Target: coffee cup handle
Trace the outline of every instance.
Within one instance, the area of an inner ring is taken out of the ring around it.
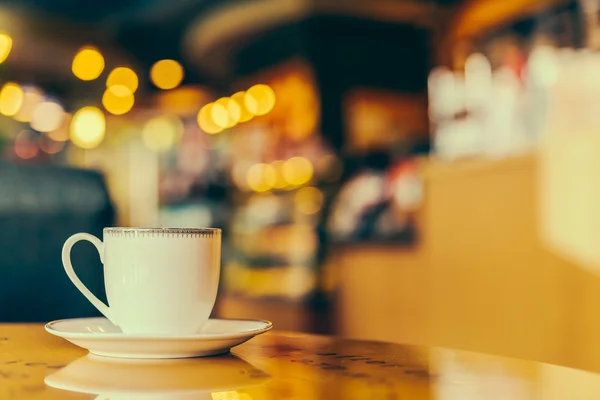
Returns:
[[[107,318],[114,324],[117,325],[117,324],[113,317],[112,312],[109,307],[97,298],[82,282],[75,273],[70,259],[72,247],[79,241],[84,240],[91,242],[97,249],[102,263],[104,264],[104,243],[99,239],[91,234],[83,233],[77,233],[67,239],[63,246],[62,253],[62,260],[65,271],[72,282],[81,293]]]

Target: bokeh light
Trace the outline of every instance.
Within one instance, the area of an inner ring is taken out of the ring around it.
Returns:
[[[76,112],[72,119],[70,127],[70,133],[71,141],[77,146],[84,149],[92,149],[98,146],[104,140],[106,127],[106,123],[104,115],[101,110],[95,107],[88,106],[82,108]]]
[[[323,193],[315,187],[310,186],[299,189],[294,196],[294,202],[297,210],[302,213],[307,215],[311,215],[317,213],[321,209],[323,205],[324,199]]]
[[[206,104],[210,95],[208,93],[205,89],[199,86],[190,86],[186,85],[174,89],[161,92],[156,98],[156,105],[159,109],[180,115],[185,115],[199,112],[198,111],[198,104]]]
[[[272,88],[267,85],[259,84],[250,88],[246,93],[245,100],[245,104],[248,110],[255,115],[260,116],[266,114],[272,110],[276,101],[276,97]]]
[[[131,95],[132,95],[132,90],[127,87],[123,85],[119,84],[118,85],[114,85],[107,88],[106,91],[108,91],[112,93],[112,95],[120,97],[125,97]]]
[[[265,192],[273,188],[275,184],[276,178],[276,173],[274,169],[270,164],[262,163],[258,163],[249,168],[246,175],[247,183],[249,187],[253,190],[257,192]]]
[[[223,97],[214,102],[211,111],[211,117],[215,124],[223,128],[230,128],[236,125],[240,121],[241,113],[241,109],[235,100],[227,97]]]
[[[466,59],[464,69],[464,100],[469,110],[474,110],[481,106],[485,101],[491,90],[492,78],[492,68],[490,63],[486,56],[480,53],[473,53]]]
[[[30,122],[34,111],[37,107],[39,103],[43,101],[44,97],[43,93],[38,88],[31,86],[25,86],[22,88],[24,95],[22,104],[18,112],[14,115],[14,119],[21,122]]]
[[[241,114],[241,108],[238,103],[234,100],[230,98],[226,98],[226,108],[228,112],[229,122],[227,127],[230,128],[236,125],[240,122]]]
[[[235,102],[240,108],[240,113],[239,122],[246,122],[250,120],[254,117],[253,113],[249,111],[246,105],[246,92],[242,91],[238,92],[231,96],[231,100]],[[255,101],[252,106],[256,109]],[[254,99],[249,100],[252,102]]]
[[[180,139],[184,132],[184,126],[181,120],[175,116],[166,115],[166,116],[155,117],[147,121],[142,130],[142,138],[144,143],[149,149],[161,152],[167,151]]]
[[[214,124],[221,128],[228,128],[230,119],[229,114],[227,108],[227,103],[223,104],[223,102],[220,103],[216,102],[212,104],[210,116]]]
[[[53,155],[59,153],[65,146],[65,141],[56,141],[52,139],[49,135],[42,135],[39,142],[39,146],[42,151],[47,154]]]
[[[31,159],[35,157],[39,154],[39,135],[31,130],[23,130],[17,134],[14,143],[14,151],[17,156],[22,159]]]
[[[114,115],[123,115],[130,111],[134,105],[135,101],[133,93],[126,87],[122,85],[117,85],[107,88],[105,91],[102,98],[102,103],[105,109],[110,113]]]
[[[184,70],[180,63],[174,60],[168,59],[157,61],[151,68],[150,75],[151,80],[156,87],[165,90],[172,89],[179,86],[184,76]]]
[[[113,86],[123,86],[129,89],[131,93],[135,93],[137,89],[139,84],[139,80],[137,74],[131,69],[127,67],[117,67],[111,71],[107,79],[106,84],[107,88],[111,88]]]
[[[0,33],[0,63],[4,62],[8,57],[11,51],[13,42],[12,38],[8,35],[4,33]]]
[[[222,131],[223,128],[214,123],[212,116],[212,110],[214,103],[210,103],[201,108],[198,114],[197,119],[198,124],[201,129],[206,133],[211,134],[216,134]]]
[[[62,106],[56,102],[50,101],[44,101],[39,103],[33,112],[30,124],[32,128],[40,132],[50,132],[59,128],[63,120],[65,112]]]
[[[338,157],[333,154],[326,154],[318,159],[315,168],[318,172],[319,178],[326,182],[334,182],[338,181],[341,177],[343,172],[343,166],[342,162]]]
[[[297,186],[302,185],[308,182],[312,179],[314,169],[312,163],[307,159],[303,157],[292,157],[283,164],[282,169],[282,173],[285,180],[288,184]]]
[[[243,191],[248,191],[249,187],[247,183],[247,173],[249,169],[252,165],[249,161],[245,160],[234,160],[232,164],[231,173],[231,178],[233,182],[237,188]]]
[[[550,87],[557,82],[560,72],[560,65],[558,55],[554,48],[547,46],[538,46],[531,53],[527,68],[527,71],[530,77],[535,83],[541,87]]]
[[[87,46],[80,49],[74,57],[72,64],[72,73],[78,78],[85,81],[90,81],[98,78],[103,72],[105,65],[105,60],[101,53],[96,48],[89,46]]]
[[[24,97],[24,93],[22,89],[17,83],[9,82],[4,85],[0,91],[0,113],[7,116],[14,116],[18,112],[22,105]]]
[[[285,162],[282,160],[276,160],[271,163],[271,165],[274,169],[276,174],[276,178],[275,182],[273,186],[276,189],[281,189],[285,188],[288,184],[284,178],[283,175],[283,166]]]
[[[47,133],[47,136],[52,140],[56,142],[64,142],[69,140],[70,134],[69,130],[72,118],[71,114],[65,113],[63,116],[62,123],[58,128]]]

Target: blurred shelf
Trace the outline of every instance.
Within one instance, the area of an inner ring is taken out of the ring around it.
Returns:
[[[329,317],[327,304],[316,302],[301,302],[282,301],[278,299],[259,299],[245,296],[228,294],[220,294],[213,313],[215,317],[224,318],[263,319],[273,322],[275,330],[327,334],[332,332],[332,322]]]

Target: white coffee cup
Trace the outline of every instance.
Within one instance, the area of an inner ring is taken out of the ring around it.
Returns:
[[[85,233],[77,233],[66,240],[62,252],[62,260],[66,273],[74,284],[91,303],[107,318],[127,334],[174,335],[185,335],[197,333],[211,314],[216,298],[220,273],[221,245],[221,230],[216,228],[104,228],[104,242],[92,235]],[[104,267],[104,275],[108,306],[99,300],[81,281],[74,272],[70,257],[71,247],[80,240],[87,240],[97,248]]]

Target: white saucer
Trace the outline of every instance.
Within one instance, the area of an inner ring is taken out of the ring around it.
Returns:
[[[49,333],[63,338],[80,347],[84,348],[97,355],[109,357],[126,358],[182,358],[207,356],[226,353],[233,347],[241,344],[257,335],[264,333],[273,327],[269,321],[250,320],[209,319],[198,334],[183,336],[130,335],[122,333],[120,329],[105,318],[81,318],[55,321],[46,324],[45,328]]]
[[[215,399],[217,393],[250,388],[261,385],[270,379],[269,375],[233,354],[207,359],[202,358],[169,360],[138,360],[110,358],[87,354],[45,378],[45,384],[51,387],[72,392],[100,395],[97,399],[123,400],[156,398],[177,400],[188,399]]]

